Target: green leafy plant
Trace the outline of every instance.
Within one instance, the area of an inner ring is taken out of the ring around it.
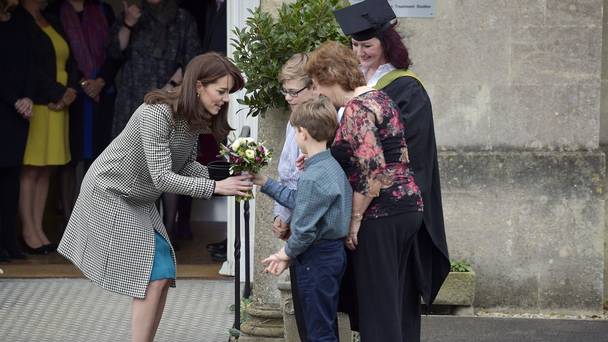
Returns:
[[[451,272],[472,272],[472,268],[470,264],[470,263],[467,262],[463,260],[464,261],[451,261]]]
[[[259,7],[250,12],[250,16],[246,22],[246,27],[242,29],[236,28],[232,30],[237,38],[232,39],[232,45],[235,49],[233,59],[235,63],[243,72],[247,78],[246,95],[238,102],[249,107],[248,115],[254,116],[262,115],[270,108],[289,108],[280,92],[280,85],[277,78],[283,64],[294,54],[304,52],[310,52],[327,40],[334,40],[348,44],[348,38],[343,35],[333,15],[333,11],[349,4],[344,0],[298,0],[288,4],[284,3],[278,11],[276,18],[264,11]]]
[[[247,310],[249,307],[253,302],[250,298],[242,298],[240,304],[240,323],[241,325],[245,323],[249,318],[249,313],[248,315]],[[234,328],[230,328],[229,331],[229,335],[235,337],[239,337],[241,333],[240,331]],[[232,303],[229,307],[230,312],[234,312],[236,308],[237,307],[233,304]]]

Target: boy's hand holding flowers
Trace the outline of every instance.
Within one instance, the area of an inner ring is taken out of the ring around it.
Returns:
[[[254,184],[258,186],[262,186],[267,182],[268,178],[267,176],[262,175],[254,173],[253,175],[252,173],[252,181]]]

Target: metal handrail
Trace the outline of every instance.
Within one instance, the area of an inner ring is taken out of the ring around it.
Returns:
[[[240,273],[241,243],[240,234],[241,236],[240,217],[241,213],[240,208],[240,203],[235,199],[235,233],[234,250],[235,284],[235,315],[233,328],[240,332]],[[243,298],[249,298],[251,294],[250,273],[250,210],[249,201],[245,200],[243,205],[244,213],[245,255],[245,282],[243,294]],[[251,131],[249,126],[243,126],[239,137],[250,137],[250,133]]]

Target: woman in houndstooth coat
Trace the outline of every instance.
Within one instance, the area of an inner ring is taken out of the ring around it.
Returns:
[[[164,191],[208,199],[214,194],[237,195],[251,189],[250,176],[234,176],[221,181],[211,180],[206,167],[196,162],[198,136],[202,129],[210,129],[219,140],[225,138],[231,129],[227,120],[228,94],[241,89],[244,83],[238,69],[224,57],[214,52],[194,57],[187,66],[182,85],[172,91],[156,90],[147,94],[142,105],[135,112],[125,128],[93,163],[85,176],[79,196],[58,250],[81,270],[85,276],[104,289],[133,297],[132,318],[132,335],[134,341],[148,341],[152,340],[161,318],[168,288],[175,280],[175,256],[155,203]]]

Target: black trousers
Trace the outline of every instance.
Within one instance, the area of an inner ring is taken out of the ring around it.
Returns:
[[[303,253],[293,260],[291,269],[292,293],[297,324],[301,342],[338,342],[337,317],[338,295],[342,278],[346,265],[346,258],[343,239],[337,240],[326,240],[318,242],[311,246]]]
[[[18,250],[17,237],[17,221],[19,197],[20,185],[20,174],[21,166],[15,166],[13,167],[0,167],[0,248],[11,251]]]
[[[358,315],[354,320],[358,325],[362,342],[390,341],[395,342],[419,342],[421,318],[419,281],[421,272],[417,241],[417,235],[422,224],[422,212],[412,212],[399,215],[363,221],[358,236],[358,246],[352,254],[352,269],[356,286],[355,293]]]

